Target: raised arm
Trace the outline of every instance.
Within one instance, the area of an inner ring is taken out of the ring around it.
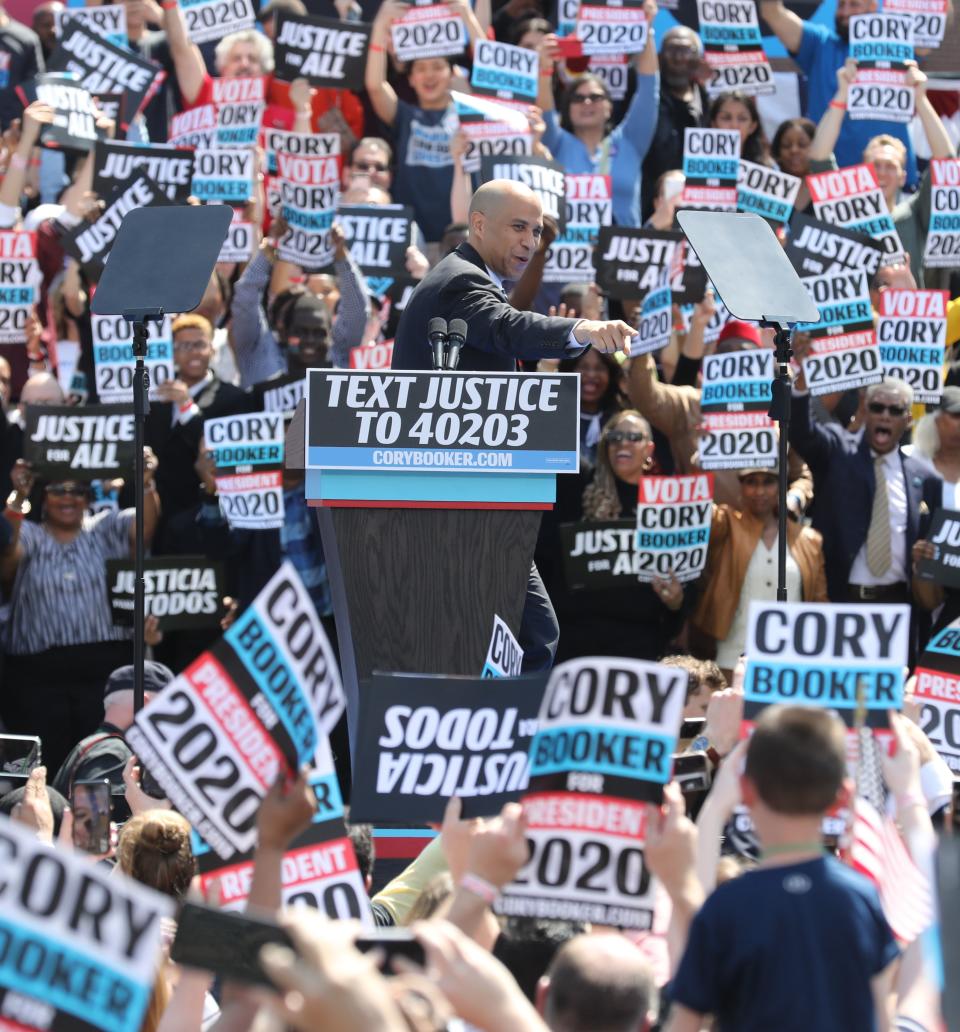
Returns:
[[[539,71],[537,105],[544,113],[555,110],[555,105],[553,87],[553,78],[554,68],[559,54],[557,37],[553,34],[548,34],[542,40],[538,48],[539,60]]]
[[[392,45],[390,34],[391,22],[400,18],[408,10],[409,6],[396,0],[384,0],[373,21],[365,71],[365,85],[372,107],[379,118],[388,125],[393,125],[396,119],[398,101],[396,93],[387,81],[388,65],[387,54]]]
[[[207,74],[202,56],[197,46],[189,40],[183,14],[176,0],[168,1],[163,4],[164,14],[164,27],[181,95],[185,103],[189,106],[195,103]]]
[[[151,448],[147,447],[144,452],[144,547],[148,548],[154,535],[160,514],[160,497],[156,487],[155,478],[158,465],[158,460]],[[136,520],[130,523],[129,534],[131,554],[132,556],[136,545]]]
[[[800,48],[803,32],[803,22],[798,15],[787,9],[780,0],[761,0],[760,7],[760,12],[763,18],[774,33],[787,50],[794,53]]]
[[[809,153],[811,161],[827,161],[831,158],[845,118],[848,99],[849,89],[857,74],[857,62],[849,57],[843,66],[836,70],[837,91],[825,110],[818,125]]]
[[[648,35],[645,48],[634,56],[635,69],[639,75],[659,75],[659,61],[653,24],[658,12],[657,0],[645,0],[644,9],[648,25]]]
[[[907,70],[907,83],[915,87],[915,109],[923,128],[933,158],[956,158],[956,151],[946,130],[945,124],[934,108],[927,94],[928,80],[926,74],[919,69],[915,63],[911,63]]]
[[[53,121],[54,111],[51,106],[41,101],[35,101],[24,110],[21,125],[20,139],[15,150],[9,160],[8,168],[0,186],[0,216],[6,208],[8,215],[7,221],[11,227],[16,220],[16,212],[19,208],[20,200],[32,151],[38,140],[42,125]],[[9,212],[13,212],[13,219],[9,218]]]
[[[335,222],[332,232],[335,249],[334,270],[340,290],[340,298],[332,329],[331,359],[335,367],[345,368],[349,366],[349,350],[363,343],[363,334],[371,309],[369,289],[365,278],[350,254],[342,228]]]
[[[639,356],[630,363],[627,389],[631,402],[651,423],[654,427],[668,436],[686,433],[690,427],[694,405],[699,394],[694,388],[680,387],[662,383],[658,378],[653,357],[649,354]]]

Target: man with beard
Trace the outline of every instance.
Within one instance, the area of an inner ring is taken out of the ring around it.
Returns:
[[[650,147],[644,159],[641,189],[641,206],[644,220],[649,219],[653,211],[656,185],[664,173],[682,167],[684,129],[706,126],[707,122],[707,94],[699,79],[703,63],[703,47],[699,36],[690,28],[678,25],[664,33],[659,59],[661,85],[658,120]]]
[[[877,0],[837,0],[834,29],[802,20],[779,0],[761,0],[760,13],[772,31],[795,59],[808,78],[808,97],[805,115],[819,123],[836,90],[836,73],[849,56],[849,21],[851,17],[876,12],[879,6]],[[871,139],[883,132],[901,140],[907,148],[907,183],[912,187],[917,181],[916,158],[906,125],[882,120],[851,120],[846,116],[835,149],[836,160],[840,168],[860,164],[862,153]]]

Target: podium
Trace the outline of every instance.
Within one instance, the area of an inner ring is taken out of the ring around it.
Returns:
[[[496,613],[518,634],[541,513],[554,505],[556,474],[577,472],[579,463],[579,386],[577,374],[547,374],[344,370],[316,369],[309,371],[306,395],[288,432],[288,465],[305,469],[305,496],[317,515],[333,597],[349,726],[355,727],[360,683],[376,671],[478,676],[483,667]]]

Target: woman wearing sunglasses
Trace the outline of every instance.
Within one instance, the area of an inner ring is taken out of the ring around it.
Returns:
[[[559,568],[560,542],[551,535],[551,523],[546,520],[536,561],[547,582],[561,628],[557,661],[588,655],[615,655],[653,660],[667,653],[683,622],[685,593],[677,578],[657,579],[649,585],[626,576],[624,586],[576,594],[566,590]],[[599,442],[595,475],[582,493],[579,506],[558,496],[557,522],[626,520],[635,519],[638,499],[638,485],[652,465],[654,447],[649,423],[635,410],[628,409],[609,418]],[[541,552],[552,552],[541,569]],[[566,476],[559,481],[575,480]]]
[[[754,599],[772,601],[776,599],[778,559],[778,478],[776,469],[743,469],[738,474],[743,502],[740,511],[727,504],[714,506],[709,548],[706,584],[691,619],[693,626],[716,646],[716,662],[729,683],[746,640],[749,603]],[[787,527],[787,588],[790,601],[828,602],[821,534],[788,520]]]
[[[0,558],[0,581],[12,606],[6,631],[6,659],[0,709],[8,731],[41,736],[44,762],[51,771],[58,768],[76,742],[97,728],[103,717],[103,688],[111,671],[132,661],[131,630],[114,626],[108,596],[106,560],[132,558],[135,538],[135,510],[105,511],[89,517],[90,486],[73,478],[38,485],[39,523],[28,518],[36,478],[28,465],[20,460],[10,473],[14,489],[1,516],[12,528],[12,543]],[[150,545],[161,507],[154,480],[158,463],[152,451],[145,448],[145,545]]]

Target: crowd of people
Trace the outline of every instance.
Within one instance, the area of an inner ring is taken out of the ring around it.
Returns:
[[[925,994],[917,956],[922,940],[893,939],[874,889],[831,857],[822,857],[820,822],[850,798],[843,741],[835,722],[816,708],[771,710],[746,743],[736,744],[742,717],[742,659],[752,601],[775,601],[779,536],[779,469],[745,464],[714,472],[711,528],[704,572],[694,581],[670,575],[589,590],[570,586],[561,527],[635,520],[643,478],[700,471],[701,371],[705,356],[757,352],[773,346],[771,330],[730,317],[718,327],[718,300],[708,285],[701,301],[675,308],[669,344],[657,352],[631,356],[623,345],[643,300],[609,298],[591,278],[565,284],[543,281],[558,226],[547,217],[516,228],[501,270],[495,263],[501,202],[470,168],[453,90],[468,94],[475,45],[488,38],[536,55],[536,104],[524,105],[534,153],[570,174],[608,176],[615,226],[677,231],[682,197],[685,130],[694,127],[738,130],[744,160],[800,177],[863,163],[872,165],[905,259],[884,265],[870,279],[875,319],[885,290],[922,288],[948,291],[944,383],[941,399],[924,410],[903,378],[816,397],[806,388],[802,360],[812,352],[808,334],[796,333],[789,429],[786,585],[789,599],[804,603],[901,603],[911,607],[910,661],[960,614],[960,591],[917,575],[918,563],[935,555],[930,528],[938,510],[960,508],[960,270],[923,265],[931,210],[930,160],[957,158],[957,92],[935,90],[921,56],[907,71],[917,113],[911,125],[846,115],[857,63],[848,58],[850,17],[877,10],[877,0],[837,0],[834,22],[804,21],[780,0],[759,0],[760,18],[792,57],[799,102],[707,89],[713,75],[694,19],[656,32],[657,0],[644,0],[649,32],[644,47],[624,64],[627,88],[617,91],[603,68],[572,54],[544,0],[450,0],[468,44],[460,57],[422,57],[404,64],[393,54],[392,24],[410,5],[394,0],[336,0],[323,15],[371,25],[362,90],[287,83],[276,77],[274,48],[278,17],[316,14],[303,0],[266,0],[255,26],[197,46],[177,0],[123,0],[129,49],[166,74],[124,135],[144,144],[167,141],[172,116],[211,102],[218,79],[264,78],[263,128],[341,138],[340,203],[374,208],[404,204],[417,225],[406,252],[406,278],[367,277],[342,226],[329,231],[333,260],[321,270],[283,260],[279,244],[287,230],[263,147],[256,147],[253,197],[238,214],[255,228],[247,262],[218,262],[196,310],[171,319],[174,376],[155,387],[146,424],[144,540],[151,556],[222,560],[226,572],[219,624],[164,633],[148,618],[148,701],[237,620],[286,559],[296,569],[336,650],[337,628],[325,553],[301,470],[282,473],[283,526],[233,527],[218,498],[217,470],[204,421],[263,410],[264,390],[301,382],[310,368],[351,366],[351,353],[398,338],[393,365],[428,369],[426,355],[411,356],[408,331],[440,262],[454,251],[518,311],[504,338],[526,335],[527,350],[497,345],[476,367],[579,374],[579,472],[557,477],[557,504],[543,514],[527,602],[533,593],[560,627],[528,667],[587,656],[623,656],[680,666],[690,674],[685,718],[705,720],[693,744],[714,772],[695,824],[676,785],[650,810],[644,863],[662,883],[654,932],[625,934],[568,922],[495,918],[490,903],[526,862],[525,817],[514,803],[488,821],[462,821],[454,800],[437,841],[386,887],[374,878],[369,827],[353,824],[350,832],[382,925],[410,925],[427,958],[427,979],[409,965],[380,971],[348,922],[318,923],[299,911],[283,918],[295,950],[269,946],[261,956],[276,993],[255,998],[167,961],[158,975],[144,1030],[253,1028],[263,1003],[275,1020],[300,1029],[553,1029],[556,1032],[662,1029],[942,1029],[935,992]],[[0,10],[0,228],[34,233],[41,280],[21,342],[0,344],[0,732],[40,736],[44,763],[0,807],[48,841],[69,841],[74,782],[106,777],[113,783],[115,821],[124,825],[110,856],[120,870],[182,902],[196,872],[188,822],[140,786],[140,767],[123,737],[134,719],[131,627],[115,625],[107,590],[107,562],[134,555],[133,481],[129,469],[112,478],[47,477],[26,460],[28,412],[44,405],[82,408],[99,402],[91,307],[97,280],[63,239],[84,222],[95,222],[109,199],[94,193],[94,153],[61,153],[38,144],[57,111],[16,91],[41,73],[58,45],[59,2],[36,5],[31,30]],[[905,845],[920,865],[938,824],[950,821],[953,774],[914,720],[892,715],[896,749],[882,760],[884,777]],[[256,871],[248,905],[277,910],[282,853],[310,821],[315,804],[303,781],[270,792],[259,811]],[[747,806],[763,851],[739,850],[731,816]],[[333,737],[346,790],[346,724]],[[794,210],[813,215],[810,189],[801,186]],[[125,131],[101,111],[97,125],[118,139]],[[548,328],[560,339],[551,355],[537,358]]]

